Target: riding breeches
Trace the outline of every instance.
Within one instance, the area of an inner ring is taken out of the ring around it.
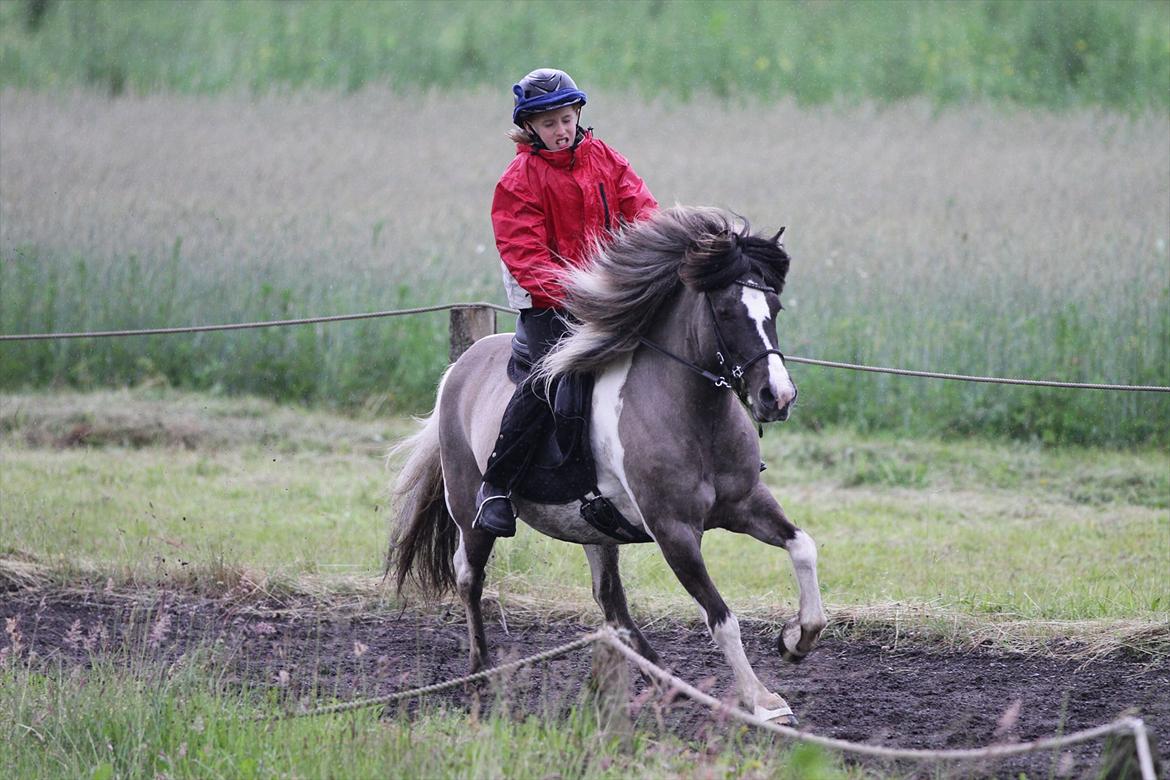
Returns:
[[[510,490],[524,474],[540,442],[554,423],[552,408],[543,383],[533,383],[530,377],[518,383],[501,420],[500,432],[484,473],[484,482]],[[522,310],[517,320],[517,332],[525,337],[530,360],[534,365],[552,348],[567,331],[569,326],[561,313],[552,309],[531,308]]]

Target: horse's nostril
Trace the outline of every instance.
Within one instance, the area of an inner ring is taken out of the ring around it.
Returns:
[[[772,391],[770,387],[763,387],[759,393],[759,398],[762,406],[767,407],[775,406],[777,401],[775,394]]]

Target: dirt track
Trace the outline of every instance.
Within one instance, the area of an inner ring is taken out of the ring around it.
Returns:
[[[772,627],[746,623],[743,634],[748,656],[763,680],[788,698],[806,730],[843,739],[900,747],[937,748],[975,747],[998,741],[1029,740],[1098,725],[1135,708],[1151,730],[1159,753],[1170,754],[1170,661],[1115,657],[1085,662],[981,652],[948,653],[919,646],[884,647],[874,643],[827,639],[813,656],[797,667],[779,662]],[[338,615],[318,609],[239,608],[223,602],[164,592],[145,602],[99,591],[84,593],[37,590],[0,593],[0,617],[17,617],[26,647],[43,662],[85,663],[94,650],[140,656],[143,646],[166,662],[195,647],[211,648],[236,679],[285,686],[304,698],[312,687],[343,699],[381,694],[458,677],[466,672],[466,635],[461,612]],[[498,707],[505,697],[513,712],[546,711],[577,701],[590,667],[589,652],[578,652],[521,671],[484,700]],[[723,697],[733,686],[729,667],[701,629],[681,625],[656,624],[645,633],[677,674]],[[950,767],[956,776],[980,776],[1085,777],[1099,762],[1103,745],[1096,741],[1061,754],[1041,753],[993,765]],[[496,619],[487,628],[498,660],[529,655],[574,639],[595,626],[569,622],[503,625]],[[718,726],[701,706],[682,701],[663,703],[651,692],[640,696],[639,728],[667,728],[684,738],[701,739]],[[461,689],[432,697],[431,702],[469,708],[469,694]],[[3,635],[0,651],[10,643]]]

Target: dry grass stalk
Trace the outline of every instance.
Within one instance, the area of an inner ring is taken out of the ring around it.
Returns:
[[[49,568],[33,560],[25,560],[7,553],[0,556],[0,592],[14,590],[34,590],[45,586],[50,581]]]

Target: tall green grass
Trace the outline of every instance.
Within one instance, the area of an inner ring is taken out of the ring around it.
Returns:
[[[6,0],[0,6],[0,84],[39,88],[91,84],[110,92],[260,90],[307,87],[354,90],[370,83],[424,89],[506,84],[538,64],[559,63],[590,85],[685,97],[698,93],[771,99],[788,95],[804,103],[865,99],[889,101],[923,95],[938,103],[987,98],[1042,106],[1105,105],[1130,109],[1170,107],[1170,6],[1155,0],[904,2],[639,1],[578,3],[493,0],[446,2],[160,2],[117,0],[26,2]]]
[[[808,745],[785,749],[736,729],[696,744],[637,732],[627,747],[598,728],[597,713],[587,702],[561,712],[512,715],[501,711],[479,718],[424,703],[416,715],[381,718],[378,707],[340,716],[279,720],[285,705],[276,686],[231,684],[235,674],[219,665],[207,663],[201,650],[163,669],[145,662],[143,651],[132,650],[129,668],[119,668],[120,658],[96,655],[87,667],[25,662],[22,657],[0,661],[0,770],[9,778],[142,778],[395,777],[410,778],[475,777],[547,778],[553,765],[565,776],[578,778],[795,777],[823,780],[865,776],[861,769],[846,770],[842,761]]]
[[[447,317],[442,313],[336,324],[188,335],[12,343],[1,347],[0,384],[23,385],[49,384],[91,388],[119,384],[161,383],[184,388],[259,395],[279,400],[354,408],[365,404],[397,410],[421,409],[432,396],[448,352]],[[291,270],[272,275],[239,270],[208,277],[199,263],[183,262],[178,243],[166,258],[112,258],[105,260],[56,256],[28,247],[0,259],[0,330],[7,333],[133,329],[178,323],[207,324],[298,318],[310,313],[353,313],[420,306],[437,301],[442,292],[404,283],[387,285],[370,274],[363,278],[340,274],[298,278]]]
[[[805,290],[780,324],[786,349],[792,354],[863,363],[963,373],[1170,386],[1170,286],[1148,287],[1138,278],[1105,295],[1023,286],[993,295],[985,282],[933,299],[926,289],[908,310],[903,289],[872,290],[864,301],[844,301],[831,291]],[[159,384],[184,389],[253,395],[341,409],[369,408],[421,412],[432,405],[437,380],[447,363],[448,318],[443,312],[387,319],[221,333],[8,343],[0,347],[0,387],[65,386],[91,389],[113,385]],[[473,294],[492,283],[481,279],[456,294],[438,286],[382,285],[373,274],[366,279],[334,278],[328,273],[298,277],[290,270],[275,278],[242,270],[208,278],[174,254],[150,274],[136,258],[95,262],[23,249],[0,261],[0,333],[80,331],[293,318],[312,313],[350,313],[494,296]],[[980,385],[791,365],[804,399],[790,425],[808,429],[844,424],[863,432],[896,431],[910,435],[970,435],[1061,443],[1123,446],[1170,443],[1170,403],[1165,395]],[[1130,301],[1131,311],[1119,317],[1117,301]],[[510,317],[500,317],[500,329],[511,329]]]

